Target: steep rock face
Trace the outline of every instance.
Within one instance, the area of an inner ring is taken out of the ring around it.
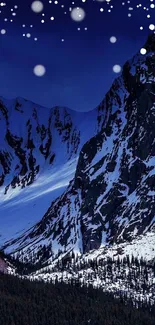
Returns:
[[[131,60],[125,63],[121,76],[115,80],[111,88],[98,108],[98,121],[100,125],[97,134],[89,139],[81,149],[74,179],[70,183],[66,191],[57,199],[53,202],[41,221],[18,239],[6,244],[12,250],[17,250],[29,258],[29,251],[36,253],[45,245],[46,249],[50,249],[51,242],[55,250],[68,251],[72,249],[83,252],[98,248],[103,244],[110,244],[120,242],[124,240],[129,241],[135,237],[154,230],[155,212],[154,204],[155,194],[155,124],[155,35],[149,37],[145,47],[148,53],[144,56],[138,54]]]
[[[90,112],[77,112],[64,107],[55,107],[51,109],[47,109],[29,101],[19,98],[12,100],[7,100],[0,97],[0,203],[0,219],[1,223],[0,238],[0,245],[3,245],[4,241],[15,237],[25,230],[33,225],[41,219],[54,199],[63,193],[69,182],[74,176],[80,150],[84,143],[101,129],[102,119],[100,110],[96,109]]]
[[[45,109],[38,106],[25,100],[19,98],[13,101],[0,100],[0,135],[1,139],[0,144],[0,186],[5,185],[5,195],[10,187],[14,188],[18,186],[24,187],[33,183],[39,171],[45,164],[50,165],[55,163],[56,156],[59,152],[59,149],[63,151],[64,159],[65,160],[69,159],[77,154],[80,142],[80,130],[78,129],[78,125],[74,125],[71,114],[66,111],[68,109],[56,107],[51,110]]]
[[[0,235],[0,245],[3,245],[4,241],[14,237],[39,221],[45,213],[53,200],[61,194],[67,186],[74,175],[80,150],[83,145],[92,135],[96,134],[101,127],[102,118],[99,119],[100,113],[97,109],[90,112],[77,112],[64,107],[55,107],[51,109],[45,108],[26,100],[19,98],[12,100],[6,100],[0,96],[0,203],[0,220],[1,224]]]

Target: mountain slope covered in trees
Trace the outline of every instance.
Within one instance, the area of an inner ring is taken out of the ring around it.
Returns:
[[[132,306],[131,301],[126,307],[122,301],[114,299],[111,295],[102,293],[102,290],[95,290],[91,287],[85,287],[81,288],[78,284],[67,285],[62,283],[50,284],[41,283],[18,279],[11,276],[0,275],[0,321],[1,325],[66,325],[116,325],[147,325],[154,325],[155,321],[155,312],[154,310],[150,313],[149,309],[144,304],[143,309],[138,310]]]

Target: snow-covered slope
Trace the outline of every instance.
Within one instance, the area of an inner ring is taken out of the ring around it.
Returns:
[[[44,267],[48,264],[52,268],[58,257],[62,260],[72,252],[80,255],[84,254],[82,258],[92,259],[101,255],[103,259],[111,256],[114,260],[118,255],[127,256],[135,255],[139,258],[143,258],[150,262],[154,260],[155,228],[155,146],[154,142],[155,136],[155,39],[155,35],[150,35],[145,46],[147,54],[143,56],[139,53],[130,60],[126,62],[122,70],[122,75],[115,80],[111,88],[98,108],[90,113],[84,114],[85,120],[81,123],[81,114],[71,114],[76,128],[76,140],[79,129],[81,141],[77,148],[78,140],[68,147],[62,139],[62,132],[57,136],[63,149],[62,161],[60,155],[60,151],[54,146],[53,150],[59,159],[53,161],[52,170],[57,172],[52,184],[53,187],[58,182],[62,183],[62,168],[64,168],[63,176],[69,172],[69,177],[65,184],[66,188],[62,191],[62,186],[59,195],[51,198],[52,202],[42,219],[29,229],[21,234],[14,236],[12,240],[6,241],[2,248],[15,255],[20,261],[29,262],[36,265],[40,270],[32,277],[47,275],[48,271]],[[41,175],[30,187],[34,196],[38,197],[37,206],[42,205],[43,195],[38,196],[42,191],[50,194],[50,181],[49,172],[47,177],[42,178],[40,189],[37,193],[37,188]],[[31,203],[28,186],[22,198]],[[55,277],[53,269],[50,269],[50,276]],[[151,268],[151,287],[154,280]],[[49,166],[48,158],[45,158],[45,166]],[[43,174],[47,172],[48,167],[44,167]],[[26,207],[29,214],[34,212]],[[53,128],[57,133],[57,124]],[[117,278],[114,286],[118,287]],[[72,126],[69,133],[73,132]],[[68,169],[68,164],[72,164]],[[125,272],[128,274],[128,268]]]
[[[4,246],[7,252],[18,252],[18,258],[22,260],[26,257],[26,260],[35,263],[47,261],[53,253],[61,252],[62,256],[73,250],[78,253],[86,254],[95,249],[97,251],[104,246],[108,248],[125,242],[125,247],[131,241],[134,248],[141,238],[149,233],[155,234],[155,211],[154,207],[155,193],[155,146],[154,142],[155,136],[155,53],[155,35],[150,35],[145,46],[147,54],[143,56],[139,53],[125,63],[120,77],[115,80],[111,88],[98,108],[89,114],[96,117],[91,119],[96,122],[93,127],[95,135],[89,136],[80,151],[75,173],[67,188],[54,200],[41,221],[18,237],[8,242]],[[152,235],[147,238],[152,241]]]
[[[140,302],[144,301],[152,306],[155,302],[155,234],[150,232],[145,235],[143,235],[129,243],[125,242],[111,246],[101,246],[99,250],[94,250],[82,255],[78,255],[71,252],[51,257],[42,267],[26,276],[28,278],[32,280],[56,281],[63,281],[67,283],[73,282],[71,283],[77,282],[81,284],[92,284],[95,288],[99,287],[106,291],[113,293],[117,297],[124,297],[125,300],[132,299],[136,306],[136,302]]]
[[[98,119],[99,112],[95,110],[89,113],[89,119],[87,113],[81,113],[62,107],[55,107],[52,109],[45,108],[23,99],[7,100],[0,97],[0,221],[1,225],[0,234],[0,243],[3,244],[6,240],[16,236],[20,232],[33,225],[41,219],[47,210],[53,200],[61,194],[74,176],[76,168],[79,153],[82,146],[92,135],[96,134],[100,126]]]

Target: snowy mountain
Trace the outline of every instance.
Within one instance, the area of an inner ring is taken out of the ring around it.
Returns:
[[[155,172],[154,159],[155,87],[155,40],[154,36],[150,36],[145,46],[147,54],[143,56],[139,53],[125,63],[120,77],[116,79],[97,111],[101,113],[97,120],[101,126],[96,134],[84,144],[80,152],[75,174],[67,189],[56,199],[52,203],[40,222],[17,239],[11,243],[11,249],[24,250],[24,254],[29,250],[37,251],[41,245],[45,245],[48,249],[52,242],[54,250],[68,251],[72,249],[78,252],[84,253],[101,246],[128,240],[129,241],[138,236],[154,230],[154,201],[155,193],[154,182]],[[76,140],[69,152],[70,156],[77,153],[78,131],[74,131]],[[71,135],[74,130],[71,128]]]
[[[8,114],[3,107],[3,124],[5,119],[6,127],[2,139],[3,157],[2,198],[3,202],[0,211],[0,215],[4,217],[5,209],[9,215],[8,219],[11,225],[11,217],[20,219],[22,225],[26,228],[25,221],[32,219],[33,223],[38,219],[36,224],[27,230],[13,236],[11,240],[2,240],[3,249],[21,261],[35,265],[38,270],[33,273],[32,277],[53,278],[62,274],[61,268],[52,269],[72,253],[77,255],[77,265],[83,259],[89,260],[111,258],[115,260],[119,256],[121,260],[126,257],[143,259],[152,264],[155,258],[155,213],[154,209],[155,193],[155,77],[155,35],[151,35],[144,46],[147,51],[146,55],[137,54],[124,64],[121,76],[114,81],[111,88],[98,108],[88,113],[78,113],[58,108],[53,109],[45,116],[41,108],[37,107],[34,114],[34,104],[22,102],[20,107],[17,111],[15,104],[5,104]],[[67,278],[77,276],[74,272],[75,261],[67,271]],[[114,284],[114,288],[119,288],[123,285],[128,288],[129,283],[119,282],[119,274]],[[154,272],[151,267],[149,282],[153,293],[154,287]],[[81,278],[86,282],[90,267],[89,262]],[[139,288],[139,296],[144,285],[140,269]],[[96,282],[101,285],[105,279],[102,273]],[[54,196],[51,189],[59,189],[60,193]],[[26,104],[31,106],[31,113],[27,114]],[[21,117],[16,128],[17,113]],[[130,273],[128,263],[127,266],[123,272]],[[77,270],[80,277],[81,263]],[[36,206],[32,210],[31,199]],[[10,119],[13,110],[15,117]],[[20,206],[18,213],[14,208]],[[43,121],[45,127],[41,127]]]
[[[93,135],[97,133],[100,126],[98,118],[99,114],[98,110],[93,111],[88,113],[81,113],[62,107],[55,107],[52,109],[45,108],[23,99],[7,100],[0,98],[0,194],[1,244],[6,240],[9,239],[17,233],[33,225],[41,219],[53,200],[61,194],[74,176],[78,157],[82,145]]]
[[[83,255],[79,256],[71,252],[67,254],[62,254],[55,256],[46,263],[42,267],[32,271],[27,275],[25,277],[31,280],[43,280],[46,282],[51,281],[55,284],[55,281],[70,283],[80,283],[82,286],[91,284],[95,288],[102,288],[103,291],[113,293],[114,296],[118,298],[123,298],[124,301],[133,301],[134,305],[138,308],[142,302],[150,306],[155,304],[155,251],[154,247],[155,243],[155,238],[154,233],[149,233],[143,235],[134,240],[130,243],[124,242],[120,244],[115,244],[111,247],[107,246],[101,247],[97,250],[93,250]]]

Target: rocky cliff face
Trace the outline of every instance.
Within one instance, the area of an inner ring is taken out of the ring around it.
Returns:
[[[0,199],[1,203],[0,208],[0,219],[1,223],[0,238],[0,245],[8,238],[16,237],[16,233],[21,232],[40,220],[50,205],[53,199],[62,193],[74,175],[80,150],[84,143],[93,135],[97,133],[101,126],[102,119],[100,113],[97,109],[88,113],[76,112],[64,107],[56,107],[49,109],[40,106],[21,98],[13,100],[7,100],[0,97]]]
[[[33,183],[40,170],[47,165],[51,166],[55,165],[55,159],[59,164],[60,152],[61,151],[63,162],[76,155],[79,149],[80,141],[80,130],[76,124],[74,124],[71,114],[64,108],[55,107],[54,109],[50,110],[41,107],[22,99],[19,98],[13,101],[0,100],[0,133],[1,137],[0,144],[0,186],[5,185],[5,195],[10,187],[15,189],[18,185],[22,188]]]
[[[125,63],[120,77],[115,80],[111,88],[98,108],[97,119],[100,126],[97,133],[84,144],[80,152],[75,175],[65,192],[53,202],[41,221],[19,238],[7,243],[5,247],[10,246],[11,250],[17,250],[29,258],[29,251],[35,255],[34,260],[38,260],[37,252],[44,246],[45,251],[50,250],[51,242],[54,250],[68,251],[73,249],[84,253],[93,249],[97,249],[103,244],[107,245],[124,241],[130,241],[134,238],[149,231],[154,231],[155,223],[155,138],[155,35],[149,37],[145,46],[147,53],[144,57],[139,53]],[[40,150],[45,158],[49,157],[48,145],[50,137],[47,130],[46,145]],[[17,154],[20,160],[23,154],[19,149],[21,145],[21,138],[16,140]],[[76,132],[76,143],[71,152],[76,152],[79,140]],[[6,169],[8,172],[8,164],[4,164]],[[34,151],[31,147],[29,152]]]

